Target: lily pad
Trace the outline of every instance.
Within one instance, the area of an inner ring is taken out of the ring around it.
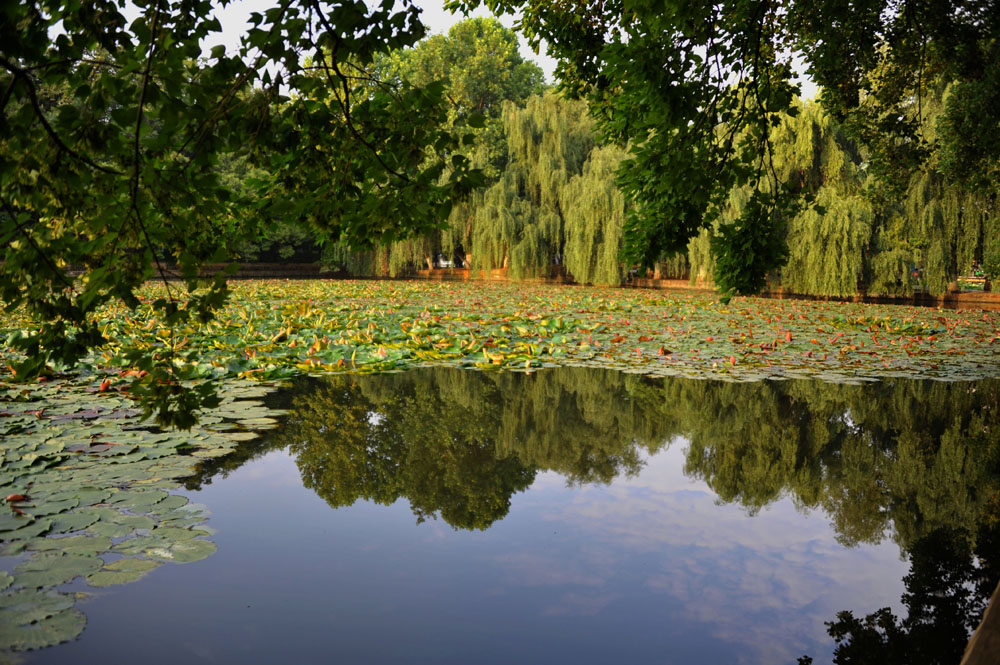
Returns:
[[[34,516],[30,514],[25,514],[21,515],[15,514],[6,509],[0,512],[0,532],[14,531],[23,527],[31,523],[35,520]]]
[[[0,595],[0,612],[14,624],[26,624],[40,620],[72,607],[74,603],[72,596],[49,590],[41,591],[33,589],[18,589]]]
[[[83,535],[59,538],[37,538],[28,542],[28,549],[33,551],[87,555],[95,555],[108,550],[111,546],[111,538],[103,537],[94,537]]]
[[[39,588],[56,586],[70,581],[80,576],[86,576],[98,570],[103,563],[102,559],[92,556],[69,554],[59,554],[49,556],[35,557],[15,568],[15,584],[27,588]]]
[[[79,512],[75,512],[53,517],[51,529],[52,533],[64,533],[78,531],[86,528],[99,520],[96,515]]]
[[[82,611],[75,609],[67,609],[38,621],[26,624],[17,624],[6,620],[0,621],[0,649],[8,649],[13,651],[39,649],[72,640],[81,634],[86,624],[86,618]]]
[[[156,559],[178,563],[188,563],[202,560],[214,554],[218,548],[213,541],[197,540],[187,540],[175,543],[167,547],[154,547],[146,550],[147,555]]]
[[[145,559],[126,558],[109,563],[102,569],[89,576],[87,580],[90,585],[96,587],[104,587],[127,583],[138,580],[150,571],[160,566],[161,562]]]
[[[43,518],[34,521],[23,527],[14,531],[9,531],[4,534],[4,539],[11,542],[31,539],[46,533],[50,530],[52,523],[52,518]]]
[[[114,494],[108,499],[108,503],[120,505],[127,507],[135,512],[145,512],[152,506],[168,496],[167,492],[160,490],[132,491],[128,490],[124,490]]]

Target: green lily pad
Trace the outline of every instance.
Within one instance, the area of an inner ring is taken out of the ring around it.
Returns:
[[[51,529],[52,533],[64,533],[82,530],[99,520],[96,515],[79,512],[74,512],[63,515],[58,515],[52,518],[52,525]]]
[[[123,490],[114,494],[108,499],[108,503],[127,507],[136,512],[145,512],[152,506],[168,496],[167,492],[160,490],[151,490],[139,491]]]
[[[176,541],[180,541],[189,540],[198,536],[204,536],[209,535],[207,532],[199,530],[193,530],[185,528],[173,527],[158,527],[151,532],[150,536]]]
[[[188,504],[188,499],[185,497],[177,495],[173,495],[156,504],[150,512],[157,515],[162,515],[182,507]]]
[[[133,530],[144,529],[152,529],[156,523],[152,518],[140,515],[130,515],[119,513],[106,520]]]
[[[7,649],[17,651],[43,648],[71,640],[75,638],[81,634],[86,624],[86,617],[81,611],[74,609],[67,609],[33,623],[17,625],[4,620],[0,622],[0,649]]]
[[[178,563],[187,563],[199,561],[210,556],[216,552],[218,548],[213,541],[197,540],[187,540],[175,543],[167,547],[156,547],[150,548],[145,551],[148,556],[156,559]]]
[[[146,559],[124,558],[106,565],[103,569],[90,575],[87,580],[91,586],[104,587],[127,583],[138,580],[150,571],[160,566],[161,562]]]
[[[82,535],[60,538],[45,538],[35,539],[28,542],[28,549],[43,552],[61,552],[69,554],[94,555],[107,551],[111,546],[111,538],[103,537],[94,537]]]
[[[130,538],[114,545],[110,551],[127,555],[136,555],[145,553],[148,549],[155,548],[164,548],[169,547],[172,543],[171,541],[163,538],[150,536],[139,536],[134,538]]]
[[[48,532],[52,524],[52,518],[43,518],[32,522],[14,531],[9,531],[4,534],[4,540],[11,541],[27,540],[38,536]]]
[[[15,583],[26,588],[39,588],[56,586],[70,581],[80,576],[86,576],[98,570],[103,563],[102,559],[92,556],[69,554],[59,554],[55,555],[34,557],[16,568]]]
[[[21,625],[40,620],[72,607],[74,603],[72,596],[50,590],[18,589],[0,594],[0,611],[12,624]]]
[[[87,532],[96,536],[100,536],[114,539],[125,538],[133,533],[136,529],[111,522],[99,521],[86,528]]]
[[[14,531],[23,527],[34,521],[34,516],[29,514],[19,515],[12,513],[8,509],[4,509],[0,514],[0,532]]]
[[[60,500],[40,502],[34,505],[27,506],[24,511],[37,516],[55,515],[57,514],[67,512],[78,506],[80,502],[77,498],[68,498]]]

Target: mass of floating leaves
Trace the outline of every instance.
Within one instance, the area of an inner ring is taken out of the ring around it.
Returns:
[[[0,427],[4,456],[0,471],[0,554],[15,558],[10,572],[0,572],[0,649],[36,648],[73,638],[82,630],[86,619],[75,606],[75,595],[57,588],[82,576],[94,588],[135,580],[165,561],[194,561],[216,550],[201,523],[206,516],[171,491],[206,458],[225,455],[256,429],[272,426],[274,413],[253,400],[267,384],[301,373],[401,371],[414,366],[451,365],[481,370],[531,371],[559,365],[609,367],[636,373],[736,381],[809,377],[848,384],[894,377],[964,380],[1000,376],[1000,316],[994,312],[739,297],[725,306],[708,294],[500,283],[448,283],[389,281],[258,281],[233,283],[230,301],[213,322],[198,328],[167,328],[149,309],[106,308],[100,318],[108,342],[70,375],[55,367],[47,382],[12,384],[9,368],[0,371]],[[222,381],[226,400],[191,432],[161,432],[142,424],[127,391],[135,372],[124,355],[127,347],[198,357],[197,379]],[[31,331],[32,324],[13,313],[0,324],[0,332]],[[150,286],[141,295],[147,305],[164,295],[162,287]]]
[[[3,457],[0,467],[0,554],[8,564],[0,574],[0,651],[40,648],[71,639],[84,629],[86,618],[75,605],[82,593],[58,588],[80,577],[95,589],[135,581],[165,562],[182,563],[200,560],[217,551],[209,530],[201,527],[207,516],[200,506],[189,504],[187,498],[170,492],[180,486],[179,479],[191,475],[200,461],[229,454],[239,442],[255,436],[249,429],[274,424],[273,413],[249,398],[266,394],[266,387],[237,380],[230,382],[223,405],[203,417],[199,427],[187,432],[163,432],[147,427],[129,400],[85,378],[61,377],[32,385],[0,385],[0,429]]]
[[[168,330],[145,311],[107,310],[104,330],[111,344],[93,358],[97,366],[121,365],[120,347],[131,344],[199,352],[203,374],[269,381],[299,373],[392,371],[418,365],[448,364],[481,369],[537,369],[556,364],[603,366],[652,375],[675,375],[737,381],[801,377],[850,382],[890,377],[960,380],[1000,375],[1000,317],[997,312],[813,301],[736,298],[726,307],[710,294],[502,283],[453,283],[333,280],[300,282],[262,281],[235,283],[230,303],[213,323],[198,329]],[[149,300],[160,295],[154,286],[146,296]]]

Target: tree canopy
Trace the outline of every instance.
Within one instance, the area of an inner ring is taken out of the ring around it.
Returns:
[[[558,61],[557,76],[570,94],[586,97],[604,138],[628,146],[628,155],[618,171],[618,183],[632,204],[624,229],[624,258],[650,266],[662,257],[684,252],[689,240],[724,217],[731,190],[743,187],[746,198],[737,214],[716,226],[711,248],[716,282],[724,296],[759,291],[766,274],[784,264],[788,254],[784,229],[803,206],[823,206],[776,165],[775,131],[784,115],[796,113],[793,59],[798,55],[821,90],[824,107],[867,147],[866,166],[879,178],[903,191],[911,174],[934,156],[942,177],[995,198],[1000,157],[1000,18],[998,3],[946,0],[894,3],[882,0],[859,5],[838,0],[734,0],[721,3],[613,1],[596,3],[552,2],[537,0],[451,0],[449,6],[467,9],[485,3],[493,12],[521,13],[520,28],[536,46],[543,42]],[[923,100],[940,80],[951,88],[933,132],[928,131]]]
[[[237,234],[234,210],[250,208],[265,217],[307,222],[328,238],[361,247],[436,228],[447,218],[452,203],[482,181],[460,150],[465,132],[446,122],[450,106],[442,84],[374,81],[368,67],[380,54],[414,44],[426,34],[415,5],[387,0],[371,10],[364,3],[315,0],[281,0],[265,12],[253,14],[237,54],[212,44],[221,29],[209,0],[158,0],[138,4],[134,19],[117,2],[80,3],[38,0],[4,4],[0,11],[0,238],[5,250],[0,267],[0,295],[7,310],[23,306],[40,320],[39,329],[15,335],[9,343],[25,354],[14,370],[19,378],[30,377],[47,367],[69,366],[104,341],[91,314],[112,298],[136,306],[138,285],[174,269],[187,280],[182,289],[168,284],[168,296],[154,303],[168,325],[207,320],[227,295],[223,274],[205,289],[194,279],[202,262],[223,257],[221,240]],[[181,389],[184,359],[171,343],[134,353],[136,365],[149,372],[133,391],[151,398],[161,423],[189,425],[191,410],[214,399],[207,384],[196,391]],[[217,165],[224,154],[245,155],[268,176],[253,182],[250,196],[236,196],[219,178]],[[462,122],[480,124],[472,114]]]

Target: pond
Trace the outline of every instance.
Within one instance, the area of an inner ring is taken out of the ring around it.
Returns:
[[[86,630],[70,643],[10,656],[26,663],[115,663],[126,654],[145,663],[253,663],[338,661],[352,663],[760,663],[832,662],[838,636],[843,659],[855,648],[871,662],[888,662],[891,650],[956,663],[1000,574],[1000,481],[1000,382],[885,381],[854,386],[803,380],[739,383],[648,377],[595,368],[563,368],[523,374],[426,367],[401,373],[302,379],[267,397],[269,406],[286,410],[282,425],[224,457],[205,460],[183,493],[206,506],[216,553],[189,565],[160,567],[135,583],[95,590],[79,579],[63,589],[88,593],[76,606],[87,615]]]

